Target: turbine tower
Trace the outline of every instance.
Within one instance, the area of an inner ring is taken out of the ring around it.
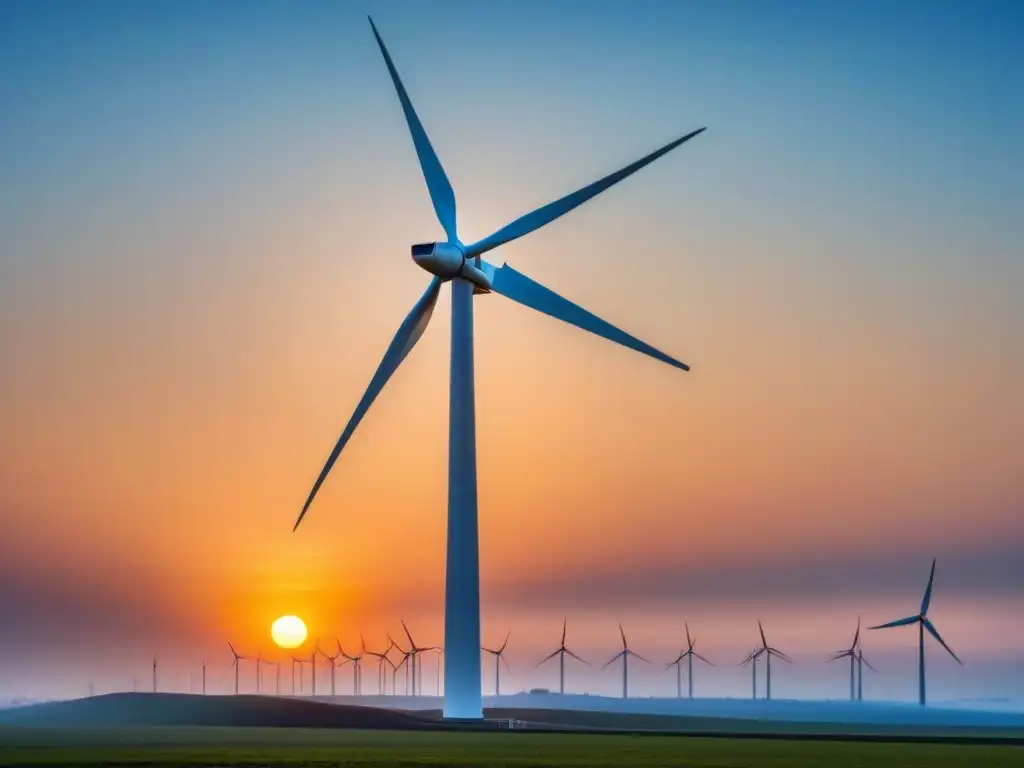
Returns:
[[[863,701],[863,666],[867,666],[872,672],[878,672],[864,657],[862,650],[858,648],[856,657],[858,669],[858,675],[857,698],[858,701]]]
[[[921,605],[919,614],[890,622],[885,624],[868,628],[873,630],[914,624],[918,624],[919,632],[919,704],[924,707],[926,703],[924,633],[926,629],[958,663],[962,665],[961,661],[941,637],[932,623],[927,617],[927,612],[930,604],[936,565],[937,560],[933,559],[930,575]]]
[[[261,691],[261,678],[262,674],[261,671],[264,661],[262,658],[262,653],[261,649],[255,659],[256,665],[256,690],[257,696]]]
[[[368,649],[365,649],[365,654],[376,657],[378,661],[377,665],[378,691],[381,695],[386,695],[386,681],[387,671],[385,665],[385,660],[389,661],[388,654],[395,645],[393,640],[389,638],[390,644],[383,652],[379,652]]]
[[[647,663],[651,663],[646,658],[636,653],[628,648],[627,640],[622,627],[621,623],[619,623],[620,634],[622,641],[622,650],[614,656],[602,666],[602,670],[606,668],[616,661],[621,658],[623,662],[623,699],[628,698],[628,659],[631,655]]]
[[[412,665],[410,661],[413,655],[412,650],[406,650],[396,643],[387,635],[402,656],[402,659],[395,668],[394,673],[397,674],[398,669],[405,668],[405,695],[409,695],[411,688],[411,669]],[[394,692],[394,684],[393,689]]]
[[[416,645],[407,626],[405,625],[404,620],[400,620],[404,631],[409,642],[410,647],[412,670],[412,696],[422,695],[422,668],[419,654],[440,649],[436,646],[431,646],[421,647]],[[398,647],[396,642],[395,646]]]
[[[207,692],[206,687],[207,660],[206,662],[205,658],[202,662],[202,694],[205,696]]]
[[[792,663],[792,660],[785,654],[767,644],[764,631],[759,619],[758,624],[762,645],[757,652],[753,660],[756,664],[756,656],[764,655],[766,667],[766,700],[771,700],[771,661],[772,657],[776,657],[788,663]]]
[[[316,693],[316,660],[317,654],[320,652],[319,647],[319,641],[317,638],[311,651],[309,663],[311,664],[311,696],[315,697]]]
[[[233,657],[232,666],[234,669],[234,692],[237,696],[239,692],[239,673],[240,661],[245,660],[250,660],[250,658],[239,654],[229,640],[228,645]]]
[[[757,700],[757,661],[764,651],[764,647],[755,647],[739,666],[744,666],[748,664],[752,664],[752,698]]]
[[[678,657],[670,663],[666,665],[666,671],[674,665],[677,669],[677,698],[682,698],[681,679],[681,666],[684,659],[687,661],[688,673],[688,697],[693,700],[693,658],[695,657],[708,664],[714,667],[714,664],[699,654],[694,651],[695,642],[695,638],[691,638],[687,623],[685,626],[687,642],[687,650],[681,651]]]
[[[508,667],[503,655],[507,647],[510,637],[510,629],[504,642],[498,649],[494,650],[482,646],[482,650],[495,656],[495,697],[500,696],[500,664],[503,663]]]
[[[850,701],[855,700],[855,681],[857,654],[859,649],[860,631],[860,619],[858,616],[857,628],[851,646],[847,649],[838,652],[831,658],[826,661],[832,662],[845,657],[849,657],[850,661]]]
[[[536,666],[539,666],[555,656],[559,656],[559,681],[560,679],[559,693],[564,695],[565,691],[565,656],[567,655],[588,666],[591,665],[566,647],[565,643],[566,637],[567,619],[564,619],[560,645],[556,650],[538,662]],[[447,675],[446,677],[446,687],[447,685]]]
[[[342,654],[340,644],[338,642],[338,651],[332,656],[328,655],[320,649],[321,655],[330,662],[330,671],[331,693],[332,698],[336,695],[336,690],[335,686],[337,661]],[[343,664],[348,662],[342,662]]]
[[[158,660],[155,654],[152,661],[152,690],[154,694],[157,693],[158,687],[157,678]]]
[[[292,660],[292,694],[295,695],[295,666],[297,663],[299,672],[298,679],[299,684],[298,689],[300,696],[303,692],[303,665],[309,663],[308,659],[299,658],[293,655],[291,658]]]
[[[312,487],[295,524],[297,528],[338,457],[377,396],[424,333],[444,282],[452,282],[447,542],[444,645],[446,649],[444,717],[481,719],[482,715],[480,645],[479,550],[475,430],[473,296],[494,293],[686,371],[687,365],[630,335],[506,265],[497,267],[482,260],[481,255],[549,224],[704,131],[701,127],[603,178],[519,218],[485,238],[467,245],[460,239],[456,225],[456,203],[452,186],[418,117],[384,43],[371,19],[371,27],[401,104],[435,212],[446,235],[446,241],[412,245],[411,259],[432,276],[427,288],[399,328],[370,383]]]
[[[353,663],[353,695],[357,696],[361,694],[361,660],[365,654],[365,641],[362,640],[361,649],[358,655],[350,655],[344,651],[339,641],[336,639],[339,651],[346,660]]]

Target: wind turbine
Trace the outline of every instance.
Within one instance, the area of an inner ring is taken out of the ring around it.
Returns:
[[[294,672],[296,663],[298,665],[299,677],[299,694],[303,694],[303,665],[310,662],[308,661],[310,660],[299,658],[293,655],[291,658],[292,660],[292,693],[295,694],[295,686],[294,684],[295,676]]]
[[[753,660],[756,662],[756,656],[764,655],[766,660],[766,700],[771,700],[771,660],[773,656],[779,658],[788,663],[792,663],[792,660],[785,654],[767,644],[764,631],[759,619],[758,624],[762,645],[760,649]]]
[[[152,687],[153,693],[157,693],[158,687],[157,679],[158,661],[155,654],[152,661]]]
[[[233,666],[235,674],[234,685],[234,692],[237,696],[239,692],[239,673],[240,661],[245,660],[250,660],[250,658],[239,654],[229,640],[228,645],[233,657],[232,668]]]
[[[315,697],[316,693],[316,658],[318,653],[320,652],[319,647],[319,640],[317,639],[312,650],[310,655],[311,673],[311,696]]]
[[[857,652],[859,647],[860,633],[860,619],[858,616],[857,628],[851,646],[847,649],[838,652],[827,662],[832,662],[842,658],[849,657],[850,661],[850,701],[855,700],[855,680]]]
[[[262,653],[261,649],[255,659],[256,665],[256,690],[257,696],[261,691],[261,671],[264,661],[262,658]]]
[[[666,665],[666,671],[674,665],[677,669],[677,698],[681,698],[681,669],[682,661],[686,658],[688,669],[688,697],[693,700],[693,658],[695,657],[714,667],[714,664],[704,657],[694,651],[695,642],[695,638],[691,638],[687,623],[685,626],[687,642],[687,651],[681,651],[678,657],[673,661]]]
[[[630,335],[506,265],[497,267],[482,260],[481,255],[549,224],[702,132],[705,128],[694,130],[619,170],[519,218],[485,238],[467,245],[460,239],[456,225],[456,205],[453,189],[418,117],[389,54],[371,18],[371,27],[400,101],[436,215],[446,235],[446,241],[412,245],[412,261],[433,275],[427,288],[399,328],[360,401],[317,478],[295,523],[297,528],[338,457],[377,396],[424,333],[444,282],[452,282],[452,300],[447,543],[444,646],[450,656],[445,666],[444,717],[481,719],[482,715],[480,648],[479,551],[476,460],[474,382],[473,302],[474,295],[494,293],[686,371],[687,365]]]
[[[336,694],[335,684],[337,660],[342,654],[340,643],[338,643],[338,652],[331,656],[320,650],[321,655],[330,662],[331,695],[333,698]],[[343,664],[348,662],[342,662]]]
[[[503,643],[498,649],[494,650],[482,646],[482,650],[495,656],[495,697],[500,696],[500,664],[503,663],[508,667],[503,655],[509,641],[511,629],[509,631]]]
[[[752,664],[752,698],[757,700],[757,661],[764,651],[762,647],[755,647],[746,658],[745,660],[740,663],[740,667],[748,664]]]
[[[864,658],[862,649],[858,648],[856,658],[858,669],[858,676],[857,701],[863,701],[863,666],[867,666],[871,671],[876,672],[875,668]]]
[[[389,638],[391,644],[382,652],[373,651],[369,649],[365,649],[365,653],[378,659],[377,667],[378,685],[378,692],[383,695],[386,695],[386,679],[387,673],[384,665],[386,658],[389,662],[388,654],[394,646],[394,641]]]
[[[651,663],[646,658],[636,653],[628,648],[627,640],[620,622],[619,627],[623,646],[622,650],[618,653],[602,666],[602,670],[606,668],[620,658],[622,658],[623,664],[623,699],[628,698],[628,657],[633,656],[647,663]]]
[[[926,703],[924,633],[926,629],[961,666],[962,662],[945,642],[927,617],[927,612],[930,604],[936,565],[937,560],[933,559],[930,575],[921,605],[919,614],[869,628],[873,630],[915,624],[919,624],[919,704],[923,707]]]
[[[202,694],[205,696],[207,692],[206,689],[206,679],[207,665],[207,661],[204,659],[202,662]]]
[[[396,676],[398,669],[406,668],[405,679],[405,695],[409,695],[411,688],[410,680],[411,674],[411,669],[412,665],[410,661],[413,655],[412,651],[402,648],[398,643],[394,643],[395,647],[401,654],[402,658],[395,668],[394,673]],[[394,692],[394,684],[393,689]]]
[[[438,646],[421,647],[417,646],[403,620],[400,619],[402,626],[410,645],[410,649],[412,670],[412,696],[421,695],[422,681],[422,670],[419,660],[419,655],[424,652],[438,650]],[[393,645],[401,651],[402,649],[392,640]]]
[[[365,641],[362,641],[361,650],[358,655],[351,655],[346,653],[343,649],[339,641],[335,639],[340,653],[346,660],[353,662],[353,695],[361,695],[361,660],[365,652]]]
[[[563,696],[565,692],[565,656],[568,655],[590,667],[590,664],[568,649],[565,644],[566,637],[567,619],[563,620],[563,630],[559,648],[537,663],[538,667],[555,656],[559,656],[559,672],[560,686],[559,691]],[[447,693],[448,678],[446,674],[445,682],[446,688],[446,697]]]

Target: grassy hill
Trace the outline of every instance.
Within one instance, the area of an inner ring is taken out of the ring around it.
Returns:
[[[82,699],[42,703],[0,711],[0,724],[11,725],[68,727],[87,726],[186,726],[285,727],[407,730],[440,727],[437,718],[373,707],[328,704],[297,699],[254,696],[203,696],[183,694],[115,693]]]

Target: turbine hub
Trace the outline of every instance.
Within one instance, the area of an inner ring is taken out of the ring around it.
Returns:
[[[439,243],[414,244],[411,249],[412,260],[420,267],[444,280],[459,278],[465,279],[474,284],[474,293],[489,293],[492,288],[490,278],[475,264],[480,259],[467,259],[460,245],[451,242]]]

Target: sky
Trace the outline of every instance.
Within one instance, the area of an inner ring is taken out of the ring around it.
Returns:
[[[705,133],[552,225],[490,254],[692,366],[685,374],[490,294],[474,302],[483,642],[495,645],[512,629],[505,689],[557,685],[557,669],[534,664],[556,646],[564,618],[573,650],[599,663],[617,652],[620,620],[636,650],[656,662],[631,674],[638,695],[674,693],[663,665],[677,654],[687,622],[716,668],[701,670],[704,695],[746,696],[747,673],[736,665],[756,642],[756,620],[798,664],[775,673],[776,696],[845,696],[845,671],[822,660],[850,642],[857,620],[875,624],[916,613],[933,556],[939,558],[931,617],[965,667],[929,645],[931,699],[1007,696],[1024,689],[1024,290],[1021,7],[1007,2],[488,2],[168,2],[17,0],[0,5],[0,696],[65,696],[130,687],[159,655],[162,686],[185,691],[206,658],[216,687],[229,685],[227,642],[272,655],[268,626],[277,615],[296,612],[325,643],[384,645],[405,618],[419,643],[442,643],[450,309],[445,289],[429,330],[370,410],[296,534],[290,530],[310,488],[399,324],[429,280],[409,259],[409,244],[442,238],[388,74],[365,17],[371,12],[456,191],[461,238],[468,243],[700,126]],[[868,633],[865,696],[912,700],[916,693],[913,629]],[[571,689],[617,694],[616,671],[569,667]]]

